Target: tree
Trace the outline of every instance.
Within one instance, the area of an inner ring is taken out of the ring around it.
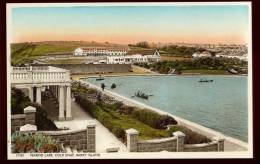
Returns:
[[[145,48],[149,48],[150,47],[147,41],[144,41],[136,43],[137,48],[138,47]]]

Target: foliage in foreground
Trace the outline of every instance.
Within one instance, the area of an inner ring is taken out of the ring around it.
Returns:
[[[13,150],[13,153],[27,153],[31,152],[36,153],[57,153],[62,151],[62,145],[57,142],[57,140],[55,140],[51,137],[40,133],[35,134],[29,133],[24,133],[14,132],[11,137],[11,141],[14,146]]]

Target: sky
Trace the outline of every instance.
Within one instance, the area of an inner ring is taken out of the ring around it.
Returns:
[[[248,6],[243,5],[227,6],[88,6],[66,7],[22,7],[12,8],[12,42],[56,41],[64,40],[65,41],[91,41],[117,43],[125,44],[134,43],[141,41],[169,43],[183,42],[188,43],[228,43],[243,44],[247,42],[249,17],[249,10]]]

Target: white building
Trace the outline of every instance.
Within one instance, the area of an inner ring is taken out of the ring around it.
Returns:
[[[211,57],[211,53],[207,51],[203,51],[205,52],[200,53],[202,52],[197,52],[192,55],[192,57],[196,58],[197,57]]]
[[[139,63],[143,63],[148,61],[147,58],[147,56],[142,56],[144,55],[136,54],[138,55],[134,55],[118,56],[108,56],[107,59],[107,64],[126,64]]]
[[[160,61],[160,55],[158,51],[154,50],[140,50],[138,51],[129,51],[127,54],[129,55],[121,56],[108,56],[107,59],[107,64],[126,64],[139,63],[156,62]]]
[[[117,56],[126,55],[128,51],[128,48],[126,47],[85,47],[81,48],[77,48],[75,51],[74,49],[74,56]]]

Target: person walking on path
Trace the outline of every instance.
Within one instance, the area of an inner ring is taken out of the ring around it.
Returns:
[[[101,84],[102,91],[104,91],[105,87],[106,87],[104,83]]]

